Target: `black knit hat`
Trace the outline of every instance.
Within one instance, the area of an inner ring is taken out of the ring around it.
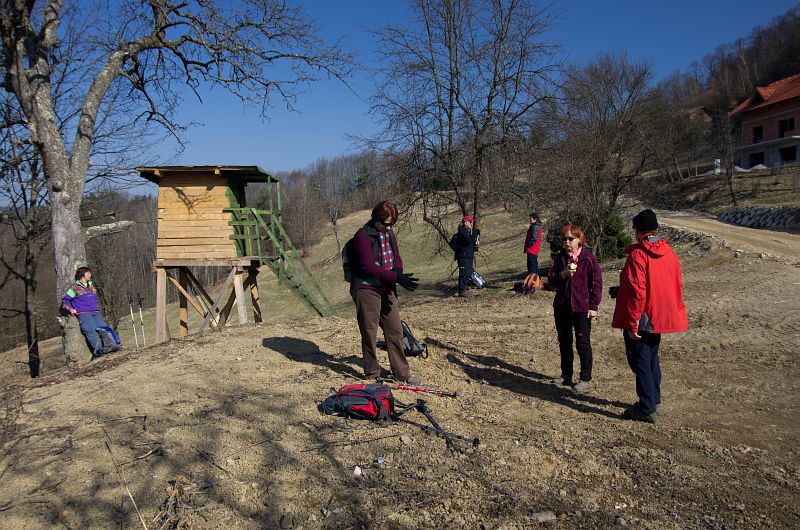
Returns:
[[[633,227],[643,232],[649,232],[654,231],[659,227],[656,215],[651,209],[645,209],[633,217]]]

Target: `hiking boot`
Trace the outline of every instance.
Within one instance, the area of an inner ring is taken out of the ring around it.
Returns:
[[[656,424],[657,420],[657,416],[656,412],[647,414],[642,411],[638,405],[639,404],[635,404],[623,412],[622,417],[626,419],[645,422],[645,423]]]
[[[564,386],[572,386],[572,384],[571,379],[567,380],[562,376],[561,376],[551,380],[551,383],[555,385]]]
[[[406,380],[400,380],[399,382],[402,384],[420,386],[418,385],[422,385],[422,380],[418,377],[413,376],[409,376]]]
[[[574,393],[582,394],[587,392],[592,388],[592,383],[589,381],[580,380],[573,388]]]

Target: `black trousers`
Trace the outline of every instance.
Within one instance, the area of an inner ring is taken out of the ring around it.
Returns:
[[[559,344],[561,363],[561,375],[565,381],[571,381],[573,376],[573,364],[574,360],[573,347],[573,330],[575,338],[575,345],[580,361],[580,381],[592,381],[592,368],[593,358],[590,340],[591,328],[591,322],[587,312],[574,312],[567,308],[556,308],[554,311],[555,323]]]

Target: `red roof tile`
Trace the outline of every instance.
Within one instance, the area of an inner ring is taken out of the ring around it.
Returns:
[[[744,110],[752,110],[790,99],[800,97],[800,73],[795,75],[776,81],[765,87],[757,87],[756,92],[731,111],[732,116]]]

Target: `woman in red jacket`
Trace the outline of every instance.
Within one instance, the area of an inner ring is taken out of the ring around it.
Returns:
[[[567,224],[560,230],[563,249],[554,260],[548,275],[550,285],[557,288],[553,306],[561,359],[561,376],[552,381],[561,385],[572,385],[573,369],[573,330],[575,335],[575,343],[580,361],[579,381],[573,388],[576,393],[584,393],[591,388],[593,358],[590,338],[592,319],[596,317],[602,294],[602,277],[600,267],[594,255],[584,247],[585,237],[580,227],[574,224]]]

